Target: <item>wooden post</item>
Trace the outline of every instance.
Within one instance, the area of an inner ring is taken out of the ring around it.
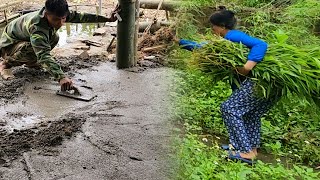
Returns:
[[[119,69],[132,67],[134,65],[135,51],[134,45],[135,29],[135,0],[119,0],[119,4],[121,7],[120,16],[122,20],[123,21],[118,21],[117,30],[117,66]]]
[[[96,5],[96,15],[100,15],[100,10],[98,5]],[[98,28],[102,27],[100,25],[100,23],[97,23]]]
[[[138,54],[138,41],[139,25],[140,9],[140,0],[136,0],[135,9],[136,7],[135,16],[135,31],[134,46],[134,50],[135,56],[133,65],[136,66],[139,59]]]
[[[76,25],[76,33],[78,30],[78,22]],[[77,13],[78,9],[78,6],[77,5],[75,7]]]
[[[169,11],[165,10],[167,22],[168,21],[171,20],[169,18],[170,14],[169,16]]]
[[[7,10],[5,8],[4,12],[5,20],[6,24],[8,24]]]
[[[66,28],[67,36],[70,36],[71,32],[71,30],[70,23],[66,23]]]
[[[102,15],[102,0],[99,0],[99,15]]]

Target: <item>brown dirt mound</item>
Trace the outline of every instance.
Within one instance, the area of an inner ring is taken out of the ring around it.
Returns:
[[[85,122],[86,118],[83,114],[80,115],[71,113],[66,115],[58,120],[53,122],[45,122],[41,123],[33,129],[19,130],[15,130],[8,135],[6,131],[0,132],[0,140],[1,144],[0,149],[0,157],[10,157],[18,155],[22,153],[31,149],[40,149],[47,146],[53,146],[60,145],[63,139],[71,137],[73,133],[79,131],[82,125]]]
[[[138,50],[143,50],[141,49],[146,48],[161,45],[167,45],[172,43],[174,39],[175,34],[172,28],[166,27],[164,27],[160,29],[153,34],[147,34],[140,39],[139,38]]]

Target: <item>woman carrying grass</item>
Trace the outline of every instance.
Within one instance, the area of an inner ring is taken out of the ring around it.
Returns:
[[[236,69],[239,87],[234,84],[232,84],[233,93],[221,106],[222,117],[229,133],[229,139],[232,149],[227,145],[223,145],[222,148],[229,151],[229,158],[231,159],[240,160],[247,163],[252,163],[252,161],[257,155],[257,150],[260,146],[260,135],[261,123],[260,119],[272,106],[272,101],[267,99],[258,97],[253,92],[255,83],[248,77],[252,69],[262,61],[266,53],[268,46],[264,41],[252,37],[241,31],[234,29],[237,21],[234,12],[227,10],[223,7],[220,10],[210,16],[210,20],[213,32],[217,35],[221,36],[230,41],[243,44],[250,49],[247,62],[243,66]],[[200,48],[204,45],[186,40],[180,40],[179,44],[184,46],[185,49],[192,50],[196,48]]]

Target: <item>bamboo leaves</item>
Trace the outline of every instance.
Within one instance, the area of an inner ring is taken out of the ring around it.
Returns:
[[[275,96],[286,96],[290,93],[295,94],[311,101],[319,99],[320,89],[320,47],[315,47],[311,49],[308,47],[298,47],[286,44],[288,36],[281,32],[278,31],[274,34],[278,41],[269,45],[269,48],[264,60],[255,67],[252,72],[252,78],[256,79],[257,85],[256,90],[257,94],[262,95],[267,98]],[[211,43],[193,53],[192,60],[189,64],[193,67],[205,72],[216,80],[231,80],[234,74],[234,69],[238,66],[242,66],[247,61],[246,56],[248,52],[243,46],[242,44],[238,44],[225,40],[214,38]]]

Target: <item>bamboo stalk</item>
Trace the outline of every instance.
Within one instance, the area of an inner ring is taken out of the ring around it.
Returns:
[[[135,1],[131,0],[119,0],[119,4],[121,7],[120,15],[122,19],[122,21],[118,21],[117,32],[117,51],[116,60],[117,68],[121,69],[126,68],[133,66],[135,53],[134,50],[135,50],[134,46],[135,46],[134,42],[135,26]]]
[[[143,52],[147,52],[152,51],[165,49],[167,46],[168,45],[159,45],[155,46],[146,48],[143,48]]]
[[[15,14],[11,16],[10,16],[7,18],[8,20],[9,21],[16,18],[20,16],[20,14]],[[2,20],[0,20],[0,24],[2,24],[6,22],[6,20],[4,19]]]
[[[140,22],[139,25],[139,32],[144,32],[147,27],[151,25],[149,24],[152,24],[150,28],[150,31],[153,32],[157,31],[158,30],[163,26],[168,26],[172,25],[172,22],[168,21],[157,21],[156,23],[148,22]]]
[[[140,0],[136,0],[135,9],[136,7],[135,22],[135,27],[134,44],[134,54],[135,52],[134,57],[135,55],[134,60],[133,66],[136,66],[137,63],[139,58],[138,55],[138,35],[140,28],[139,30],[140,26],[139,22],[140,14]]]
[[[160,0],[140,0],[140,8],[149,9],[157,9],[159,4]],[[160,9],[160,10],[164,10],[173,11],[182,3],[181,1],[177,1],[165,0],[163,3],[161,8]]]
[[[5,8],[4,13],[4,15],[6,24],[8,24],[7,10]]]

